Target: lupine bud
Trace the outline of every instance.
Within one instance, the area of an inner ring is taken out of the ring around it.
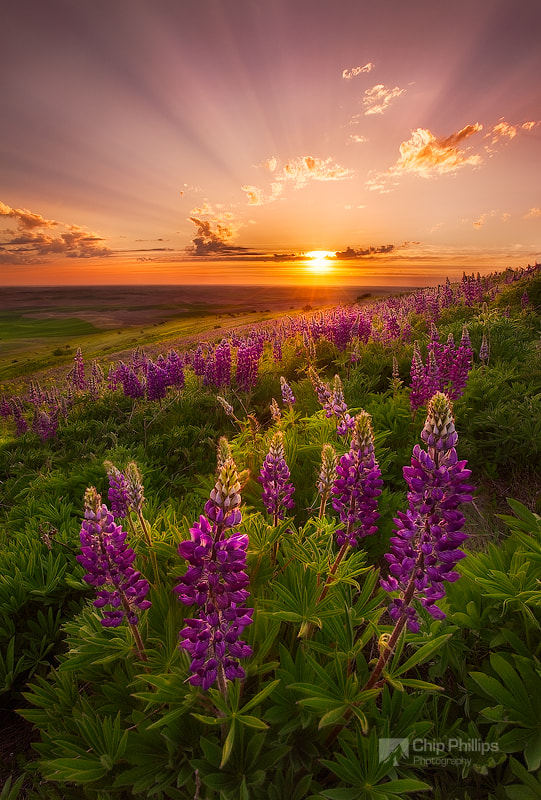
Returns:
[[[217,395],[216,398],[228,416],[234,419],[235,415],[233,407],[230,405],[226,399],[219,395]]]
[[[131,510],[138,514],[141,510],[144,500],[144,489],[142,481],[142,476],[136,463],[132,461],[126,466],[125,476],[127,481],[128,487],[129,505]]]
[[[281,412],[276,400],[272,397],[270,408],[272,418],[275,422],[279,422],[281,419]]]
[[[486,334],[483,334],[481,345],[479,353],[479,359],[484,363],[488,361],[489,355],[489,348],[487,339]]]

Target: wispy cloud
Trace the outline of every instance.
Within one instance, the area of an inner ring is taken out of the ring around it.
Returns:
[[[58,221],[47,219],[37,213],[24,209],[15,209],[0,201],[0,216],[16,221],[17,230],[7,228],[0,232],[0,263],[7,264],[40,263],[45,257],[53,255],[75,258],[105,257],[110,255],[112,251],[105,243],[105,239],[77,225],[68,225]],[[63,232],[54,235],[49,232],[55,228],[62,228]]]
[[[359,66],[349,69],[344,69],[342,73],[342,78],[344,79],[349,80],[358,75],[363,73],[367,73],[371,71],[375,65],[371,62],[369,62],[363,66]]]
[[[273,179],[267,192],[260,188],[252,185],[242,185],[242,189],[247,195],[248,205],[264,205],[272,202],[282,195],[288,186],[296,190],[305,188],[311,181],[324,182],[338,181],[353,177],[353,171],[338,164],[330,157],[324,159],[309,155],[305,155],[289,160],[281,169],[277,158],[271,157],[260,165],[272,174]]]
[[[370,256],[391,254],[397,247],[393,244],[385,244],[376,247],[372,246],[364,248],[355,249],[348,246],[345,250],[336,252],[335,258],[338,260],[352,260],[365,258]]]
[[[365,108],[364,115],[383,114],[387,109],[393,100],[403,94],[406,90],[402,89],[397,86],[391,89],[387,88],[382,84],[378,84],[369,89],[365,90],[362,103]]]
[[[483,227],[488,221],[492,219],[496,219],[502,223],[508,222],[512,215],[508,212],[501,212],[498,210],[490,210],[490,211],[482,213],[477,219],[473,221],[473,226],[475,229],[479,229]],[[463,221],[468,222],[467,219]]]
[[[359,143],[364,143],[368,141],[367,137],[366,137],[362,135],[354,134],[350,134],[348,141],[348,142]]]
[[[532,207],[524,216],[525,219],[536,219],[541,217],[541,208],[536,207]]]
[[[482,124],[474,123],[447,137],[438,139],[427,129],[419,128],[412,132],[410,139],[401,143],[399,148],[400,155],[396,163],[383,173],[377,173],[368,179],[367,186],[371,190],[383,192],[390,191],[390,187],[396,184],[398,178],[405,174],[414,174],[425,178],[448,173],[452,173],[465,166],[477,166],[481,161],[481,157],[477,154],[469,154],[459,147],[467,139],[482,130]]]
[[[502,118],[500,121],[489,129],[483,138],[488,141],[486,148],[489,153],[491,147],[501,142],[510,142],[522,131],[528,132],[537,126],[541,125],[541,121],[528,121],[514,125],[509,123]]]

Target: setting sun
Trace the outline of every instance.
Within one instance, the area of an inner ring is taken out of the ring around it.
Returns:
[[[323,274],[329,272],[332,268],[332,264],[330,260],[335,258],[336,254],[334,251],[327,251],[320,250],[316,251],[310,251],[306,253],[307,263],[307,269],[311,272],[317,274]]]

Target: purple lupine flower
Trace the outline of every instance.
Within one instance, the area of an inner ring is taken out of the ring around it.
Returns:
[[[489,355],[489,347],[487,338],[485,333],[483,335],[482,340],[479,352],[479,359],[484,363],[488,361]]]
[[[339,512],[340,521],[346,526],[336,532],[337,542],[340,547],[347,545],[353,547],[357,545],[359,539],[375,533],[377,529],[375,524],[379,516],[377,512],[377,498],[381,493],[382,482],[380,469],[374,453],[374,440],[370,415],[363,411],[355,417],[355,423],[349,452],[341,457],[336,468],[337,475],[332,487],[334,509]]]
[[[115,518],[127,518],[130,510],[130,494],[128,482],[125,475],[110,461],[105,461],[104,464],[107,474],[109,482],[108,498],[110,505],[111,511]]]
[[[281,391],[282,399],[283,403],[289,405],[291,408],[296,401],[291,388],[283,375],[280,378]]]
[[[468,331],[464,325],[460,344],[455,353],[454,361],[451,370],[449,388],[448,394],[451,400],[455,400],[463,394],[471,367],[473,362],[473,352]]]
[[[158,363],[155,363],[149,360],[146,366],[146,389],[147,397],[150,401],[161,400],[166,396],[168,384],[168,375],[167,370]]]
[[[69,382],[70,382],[75,390],[83,390],[87,388],[87,384],[85,378],[85,374],[84,361],[81,348],[78,348],[74,360],[74,365],[67,377]]]
[[[165,369],[167,370],[168,384],[181,390],[184,387],[185,379],[183,364],[183,360],[179,354],[174,350],[170,350],[167,356]]]
[[[272,419],[276,422],[280,422],[281,418],[281,412],[277,402],[273,397],[270,404],[270,410]]]
[[[313,367],[309,367],[309,376],[318,399],[319,403],[324,407],[331,398],[332,394],[328,383],[324,383]]]
[[[446,616],[436,604],[446,593],[442,581],[456,581],[460,575],[453,568],[465,554],[458,548],[467,537],[462,531],[464,516],[457,509],[460,504],[471,500],[473,487],[468,484],[471,473],[466,467],[466,461],[458,461],[455,446],[458,440],[449,399],[444,393],[437,393],[429,402],[426,422],[421,434],[426,450],[415,444],[410,467],[404,467],[404,476],[409,488],[408,496],[409,510],[400,513],[395,520],[396,527],[395,536],[390,539],[391,552],[385,556],[389,564],[389,577],[380,581],[382,587],[389,592],[399,591],[400,595],[392,600],[389,610],[392,619],[403,626],[406,622],[413,633],[419,630],[417,614],[411,603],[416,599],[436,620]]]
[[[43,442],[55,436],[58,428],[59,412],[58,408],[49,413],[48,413],[43,409],[35,409],[32,424],[32,429],[39,437]]]
[[[295,490],[289,480],[290,472],[285,460],[283,433],[279,431],[273,436],[268,453],[261,468],[258,480],[263,486],[262,500],[268,513],[273,517],[273,525],[277,525],[279,520],[284,519],[286,510],[294,508],[292,497]]]
[[[426,370],[420,354],[419,345],[417,341],[414,342],[411,370],[411,378],[410,401],[411,410],[415,411],[423,405],[426,401],[425,393],[426,381]]]
[[[333,447],[327,443],[322,447],[321,466],[317,482],[316,484],[318,492],[321,496],[319,516],[320,518],[324,515],[326,504],[334,482],[336,478],[337,456]]]
[[[6,419],[10,417],[13,413],[12,405],[7,397],[2,396],[0,403],[0,416]]]
[[[97,595],[94,605],[97,609],[108,605],[112,606],[112,610],[104,611],[101,624],[106,627],[118,627],[125,617],[130,626],[136,626],[138,621],[136,610],[141,611],[150,608],[151,602],[145,599],[149,589],[148,581],[133,567],[135,553],[126,543],[126,534],[116,522],[105,504],[101,504],[101,498],[94,487],[90,487],[85,494],[85,512],[80,534],[81,554],[75,557],[87,572],[82,579],[97,589]]]
[[[129,504],[129,508],[137,514],[140,515],[144,499],[144,490],[141,473],[135,461],[132,461],[127,464],[125,472],[125,476],[127,483]]]
[[[238,660],[252,655],[252,650],[240,637],[245,627],[251,624],[253,609],[246,608],[249,580],[245,571],[248,535],[235,532],[227,536],[227,531],[240,523],[240,484],[227,440],[222,436],[218,450],[219,473],[215,486],[205,507],[207,516],[202,515],[190,530],[190,540],[182,542],[178,548],[179,555],[188,561],[190,567],[173,590],[184,605],[198,605],[200,609],[197,618],[185,619],[185,626],[180,632],[180,645],[191,657],[189,682],[207,691],[216,680],[222,694],[227,694],[226,681],[244,677],[245,673]]]
[[[521,298],[521,306],[522,310],[524,310],[528,307],[530,303],[530,299],[527,290],[525,289]]]

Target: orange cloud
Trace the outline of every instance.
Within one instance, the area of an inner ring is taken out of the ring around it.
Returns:
[[[241,222],[235,218],[231,212],[221,211],[221,207],[217,206],[218,211],[214,209],[206,200],[201,208],[192,209],[190,220],[196,226],[197,231],[192,241],[192,245],[187,248],[188,252],[195,256],[210,255],[221,255],[236,254],[244,251],[246,249],[236,247],[230,244],[242,226]]]
[[[6,264],[39,263],[47,256],[54,254],[74,258],[104,257],[113,252],[107,247],[103,238],[76,225],[69,225],[53,220],[49,220],[37,213],[22,209],[14,209],[0,201],[0,216],[17,220],[18,232],[6,228],[0,232],[0,263]],[[49,230],[62,226],[65,231],[55,236],[51,235]]]
[[[278,173],[278,161],[274,157],[264,162],[262,166],[272,172],[274,179],[271,185],[271,193],[266,195],[259,187],[244,185],[241,189],[247,193],[249,205],[261,205],[270,203],[283,193],[285,186],[291,185],[295,190],[303,188],[311,181],[337,181],[353,177],[352,171],[333,162],[331,157],[323,159],[309,155],[298,157],[287,162]]]
[[[462,142],[482,129],[480,122],[467,126],[445,138],[437,139],[429,130],[420,128],[412,132],[411,138],[400,145],[400,156],[396,163],[385,172],[377,174],[366,182],[369,189],[382,192],[390,191],[389,185],[396,184],[396,179],[404,174],[415,174],[425,178],[446,173],[451,173],[467,165],[476,166],[481,162],[481,157],[477,155],[468,155],[458,147]]]
[[[383,114],[393,100],[403,94],[406,90],[396,86],[392,89],[388,89],[382,84],[378,84],[369,89],[364,92],[363,103],[366,109],[364,115]]]
[[[47,220],[40,215],[25,209],[13,209],[0,201],[0,215],[10,217],[18,220],[19,227],[26,230],[29,230],[42,227],[49,228],[57,226],[59,223],[52,220]]]
[[[369,62],[363,66],[355,67],[349,70],[345,68],[342,73],[342,78],[348,80],[362,73],[367,73],[371,71],[375,65],[371,62]]]
[[[524,217],[526,219],[532,219],[541,217],[541,209],[536,207],[532,207],[526,214]]]

